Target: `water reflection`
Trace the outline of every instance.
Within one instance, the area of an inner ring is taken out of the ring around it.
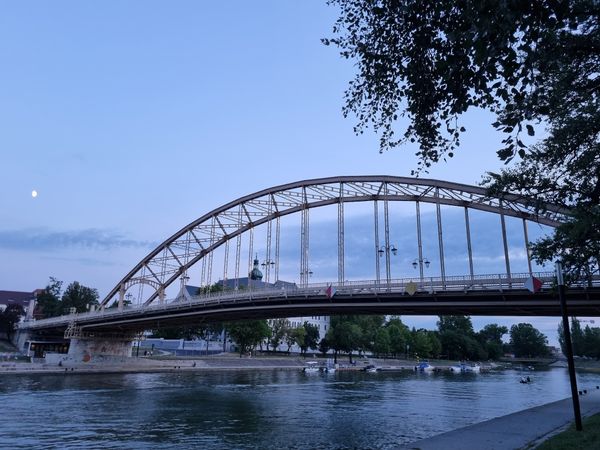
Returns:
[[[296,371],[248,371],[144,374],[3,376],[0,383],[0,397],[5,413],[0,426],[0,448],[206,448],[211,449],[242,448],[390,448],[473,423],[569,396],[568,374],[565,369],[535,372],[533,384],[519,384],[520,373],[513,371],[482,374],[416,374],[411,372],[367,374],[342,372],[310,376]],[[600,377],[593,374],[579,374],[580,386],[598,385]]]

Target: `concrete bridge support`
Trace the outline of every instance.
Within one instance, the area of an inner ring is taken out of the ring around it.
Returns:
[[[91,338],[71,338],[67,358],[69,362],[76,364],[94,364],[123,362],[132,356],[132,346],[133,338],[125,338],[105,337],[100,336]]]
[[[50,359],[46,357],[47,363],[60,362],[69,365],[106,365],[126,362],[132,355],[132,342],[140,337],[136,334],[132,333],[89,332],[72,323],[65,331],[64,337],[70,341],[68,354],[64,355],[53,355]],[[53,358],[57,359],[55,362]]]
[[[28,344],[31,338],[31,332],[26,329],[17,329],[17,330],[12,339],[12,343],[16,346],[19,352],[26,353]]]

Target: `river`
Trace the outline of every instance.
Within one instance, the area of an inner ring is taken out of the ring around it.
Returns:
[[[120,374],[2,375],[0,379],[0,404],[3,410],[0,425],[0,448],[21,449],[178,449],[187,448],[210,449],[386,449],[495,417],[567,397],[570,393],[567,369],[553,369],[528,373],[534,378],[532,384],[519,384],[520,373],[514,370],[477,374],[441,374],[340,372],[333,374],[308,374],[288,370],[187,372]],[[600,375],[578,373],[580,388],[590,388],[600,384]]]

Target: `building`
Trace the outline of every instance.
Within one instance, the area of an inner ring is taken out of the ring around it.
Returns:
[[[253,268],[248,277],[244,277],[236,279],[219,280],[216,284],[218,290],[232,291],[237,288],[242,290],[251,289],[261,289],[270,288],[277,289],[296,288],[296,284],[291,282],[280,280],[270,283],[262,281],[262,273],[259,268],[259,260],[255,259]],[[319,339],[324,338],[329,328],[330,320],[329,316],[307,316],[305,317],[291,317],[287,319],[293,328],[301,326],[306,322],[317,327],[319,331]],[[194,297],[202,293],[202,288],[190,285],[185,285],[178,295],[176,301],[189,301]],[[294,344],[289,351],[294,352],[300,352],[300,348]],[[287,345],[283,343],[278,347],[287,351]],[[269,318],[269,325],[272,325],[273,320]]]
[[[0,290],[0,311],[4,311],[9,305],[18,305],[22,307],[26,315],[28,314],[31,316],[33,312],[29,307],[35,307],[35,302],[37,295],[43,292],[43,289],[37,289],[31,292],[11,291]]]

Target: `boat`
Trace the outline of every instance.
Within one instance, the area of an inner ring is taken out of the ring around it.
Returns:
[[[381,370],[381,369],[373,365],[366,365],[363,370],[368,373],[375,373]]]
[[[332,366],[327,366],[329,367],[325,367],[325,372],[328,373],[334,373],[336,372],[336,368]]]
[[[481,367],[480,364],[476,363],[478,364],[467,365],[469,364],[462,364],[461,367],[463,372],[470,373],[478,373],[481,371]]]
[[[309,361],[311,362],[307,362],[307,366],[303,368],[303,372],[308,374],[319,373],[320,371],[320,367],[318,367],[318,363],[317,362]]]
[[[451,373],[478,373],[482,370],[480,364],[476,363],[477,364],[472,364],[460,363],[460,365],[451,366],[449,369]]]
[[[414,370],[420,372],[432,372],[436,369],[435,368],[434,366],[430,365],[428,361],[424,361],[417,364],[414,368]]]

